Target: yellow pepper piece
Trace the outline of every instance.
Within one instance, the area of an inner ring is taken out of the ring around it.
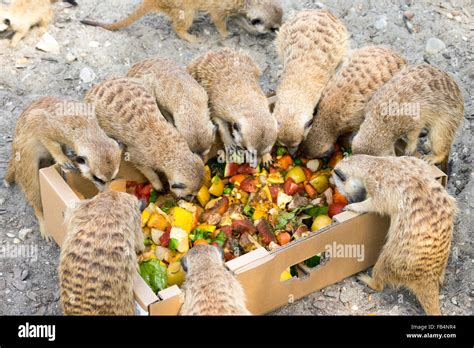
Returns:
[[[285,180],[284,179],[282,175],[278,172],[277,173],[273,173],[268,175],[267,180],[268,183],[273,184],[283,184]]]
[[[171,262],[167,269],[167,274],[168,286],[176,285],[181,286],[185,279],[185,273],[180,263],[181,262]]]
[[[215,196],[222,196],[224,189],[224,184],[223,182],[218,176],[214,176],[212,179],[212,184],[210,188],[209,189],[209,193]]]
[[[212,233],[216,230],[216,226],[214,225],[212,225],[204,223],[202,224],[200,224],[196,227],[202,230],[207,231]]]
[[[200,204],[204,207],[209,202],[210,198],[210,194],[208,189],[207,186],[203,185],[199,191],[198,190],[197,198]]]
[[[253,216],[252,216],[254,221],[256,221],[261,218],[266,218],[268,217],[268,213],[265,211],[258,209],[257,208],[254,212]]]
[[[294,166],[286,175],[285,180],[289,179],[287,178],[292,178],[295,183],[298,184],[306,180],[306,178],[305,174],[303,170],[300,166]]]
[[[283,282],[292,278],[292,276],[289,268],[283,272],[282,273],[280,276],[280,282]]]
[[[180,207],[172,207],[174,208],[170,209],[169,216],[171,219],[171,225],[174,227],[179,227],[181,228],[188,233],[190,233],[193,227],[194,223],[194,218],[193,213],[192,213],[187,210]]]
[[[150,228],[154,228],[161,231],[165,231],[170,225],[170,224],[165,216],[161,214],[155,213],[153,213],[149,219],[146,225]]]
[[[329,186],[329,180],[327,176],[325,175],[318,175],[314,174],[310,179],[310,183],[318,193],[321,193],[325,191]]]
[[[142,227],[145,227],[147,223],[151,216],[151,212],[148,210],[146,209],[142,212],[141,217]]]

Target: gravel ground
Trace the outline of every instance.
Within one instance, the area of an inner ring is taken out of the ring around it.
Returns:
[[[80,99],[91,86],[99,81],[112,76],[123,76],[133,62],[158,54],[184,65],[194,57],[214,47],[229,46],[247,50],[263,70],[262,84],[266,91],[275,89],[281,69],[271,37],[258,38],[250,36],[231,24],[232,36],[222,41],[206,15],[195,21],[192,32],[206,39],[202,45],[193,46],[177,38],[165,17],[157,14],[148,16],[129,28],[118,32],[110,32],[97,28],[83,26],[78,20],[87,17],[112,21],[131,11],[140,0],[114,1],[80,0],[77,9],[62,3],[56,4],[56,20],[48,31],[58,42],[61,53],[55,54],[42,52],[34,48],[40,38],[37,33],[30,34],[15,50],[10,49],[6,40],[0,40],[0,177],[3,177],[10,154],[12,132],[18,115],[31,102],[40,96],[53,95]],[[316,2],[286,0],[284,5],[287,18],[300,9],[327,7],[342,19],[352,34],[351,48],[372,44],[383,44],[392,47],[407,57],[410,63],[420,63],[425,60],[451,73],[462,89],[466,102],[465,120],[459,132],[452,150],[449,192],[457,198],[460,210],[455,227],[453,247],[446,274],[446,281],[440,294],[442,310],[445,314],[472,314],[471,301],[474,292],[472,272],[474,259],[472,242],[474,177],[472,168],[473,86],[474,75],[473,54],[473,15],[469,0],[435,1],[359,1],[341,0]],[[17,243],[26,249],[21,258],[4,252],[0,255],[0,315],[61,314],[56,270],[59,253],[58,246],[41,240],[36,219],[17,186],[10,188],[0,187],[0,251],[10,248]],[[272,312],[277,315],[300,314],[330,315],[337,314],[362,314],[416,315],[421,313],[421,309],[413,295],[402,289],[387,289],[382,293],[375,293],[352,277]],[[404,24],[401,13],[406,10],[412,11],[415,32],[410,34]],[[437,38],[443,42],[434,45],[442,50],[435,53],[427,45],[429,38]],[[22,235],[26,233],[24,240],[16,239],[20,231]],[[32,253],[30,259],[24,255],[27,251]]]

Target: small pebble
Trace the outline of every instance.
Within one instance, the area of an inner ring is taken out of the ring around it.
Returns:
[[[77,57],[73,54],[69,52],[66,55],[66,61],[71,62],[75,61],[76,59],[77,61]]]
[[[90,68],[86,67],[81,70],[80,75],[81,80],[85,83],[89,83],[93,82],[96,78],[97,77],[93,70]]]
[[[451,13],[447,13],[446,15],[448,19],[453,19],[454,17]]]
[[[7,233],[6,235],[8,236],[6,237],[13,238],[15,237],[15,234],[11,233]]]
[[[452,296],[451,301],[454,305],[458,305],[458,303],[455,297],[453,297]]]
[[[446,48],[446,44],[441,40],[433,37],[433,38],[428,39],[425,49],[426,53],[431,54],[435,54],[445,49]]]
[[[18,233],[18,238],[22,239],[20,240],[25,240],[26,236],[33,231],[31,228],[25,228],[21,229]]]
[[[14,238],[13,241],[14,244],[20,244],[21,242],[22,241],[18,238]]]
[[[37,45],[36,44],[36,48],[42,51],[55,54],[59,54],[60,52],[60,48],[58,43],[49,33],[45,33],[41,38]]]
[[[408,19],[409,20],[410,20],[414,17],[414,13],[412,11],[408,10],[403,13],[404,17]]]
[[[385,16],[381,18],[374,23],[374,26],[377,30],[381,30],[387,27],[387,20]]]

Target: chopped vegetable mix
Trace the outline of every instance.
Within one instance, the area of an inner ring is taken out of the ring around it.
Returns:
[[[271,250],[290,243],[296,239],[303,238],[314,232],[331,224],[333,216],[341,213],[348,201],[331,183],[329,179],[336,163],[351,153],[350,149],[342,149],[337,145],[331,158],[314,159],[310,160],[302,157],[292,157],[285,147],[275,147],[272,153],[273,164],[265,169],[261,167],[253,168],[249,164],[227,163],[220,163],[215,159],[210,160],[205,168],[205,178],[194,202],[179,200],[171,196],[160,196],[150,185],[127,182],[127,191],[148,203],[142,213],[142,227],[144,235],[145,251],[139,255],[140,274],[155,292],[172,285],[180,285],[186,276],[179,262],[189,249],[196,245],[209,244],[223,249],[224,256],[226,261],[261,247]],[[282,281],[297,276],[296,268],[292,267],[281,274]],[[316,255],[304,262],[309,267],[314,267],[320,263],[320,256]]]

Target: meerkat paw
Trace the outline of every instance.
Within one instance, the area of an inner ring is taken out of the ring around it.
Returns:
[[[442,158],[440,156],[430,155],[424,155],[420,158],[429,164],[434,165],[442,162]]]
[[[262,160],[262,164],[265,169],[267,169],[273,164],[273,160],[271,156],[272,155],[268,153],[268,154],[263,155]]]
[[[64,170],[68,171],[77,172],[78,170],[74,163],[70,160],[69,159],[62,162],[58,162],[59,166]]]
[[[53,237],[47,232],[45,227],[43,223],[42,224],[41,222],[39,227],[41,236],[46,242],[49,242],[53,241]]]
[[[383,290],[383,286],[379,283],[372,277],[367,274],[362,274],[357,277],[357,278],[364,283],[373,290],[374,290],[379,292]]]
[[[358,205],[358,203],[347,204],[343,209],[343,211],[348,211],[360,214],[367,212],[365,210],[361,209],[360,205]]]

